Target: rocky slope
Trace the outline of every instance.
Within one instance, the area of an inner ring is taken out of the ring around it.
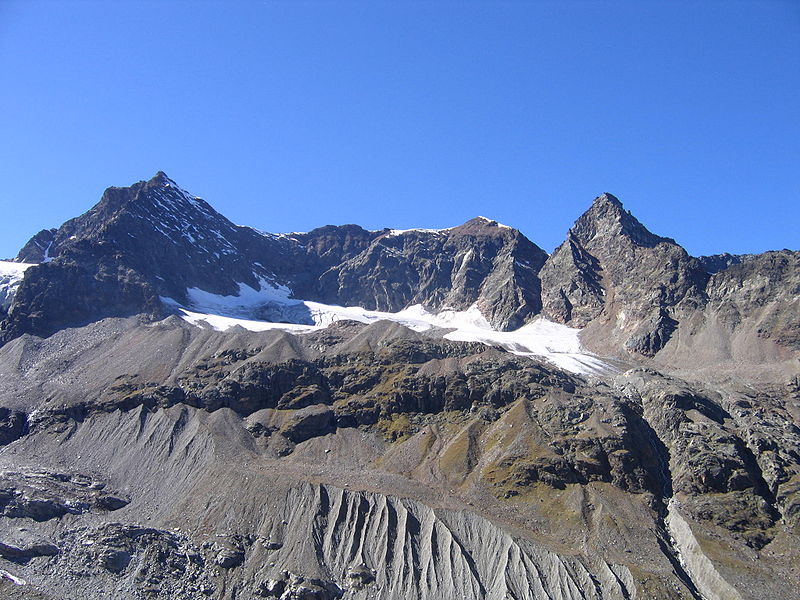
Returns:
[[[692,258],[674,240],[653,235],[610,194],[599,196],[568,233],[566,241],[549,256],[518,231],[481,217],[447,230],[367,231],[355,225],[327,226],[302,234],[274,235],[234,225],[202,200],[182,190],[162,172],[152,179],[126,188],[109,188],[95,208],[55,230],[40,231],[19,253],[17,261],[41,263],[28,271],[1,325],[5,342],[25,332],[48,336],[64,326],[80,325],[99,318],[146,313],[157,319],[167,314],[159,298],[165,296],[190,307],[189,289],[227,296],[238,294],[243,287],[277,286],[298,299],[394,312],[419,303],[431,310],[464,310],[475,304],[494,328],[514,330],[539,315],[576,327],[585,327],[584,343],[601,354],[653,357],[666,346],[680,325],[703,315],[708,321],[721,312],[752,314],[766,298],[752,295],[739,299],[716,288],[768,286],[766,293],[781,294],[779,314],[768,316],[783,333],[777,335],[770,320],[760,329],[782,346],[791,345],[798,320],[782,308],[797,292],[790,275],[798,254],[785,250],[784,266],[766,256],[723,256]],[[729,316],[726,324],[740,329],[741,321]],[[693,336],[696,323],[684,328]]]
[[[798,360],[798,253],[785,251],[725,261],[693,259],[672,240],[652,235],[609,194],[597,199],[550,258],[517,231],[480,217],[452,230],[368,231],[354,225],[324,227],[305,234],[271,235],[235,225],[161,174],[129,188],[110,188],[95,209],[55,230],[38,233],[18,256],[38,266],[7,268],[8,309],[0,355],[0,593],[9,598],[265,598],[330,600],[336,598],[793,599],[800,576],[800,364]],[[432,310],[477,307],[495,327],[513,328],[542,316],[584,328],[580,337],[608,362],[596,375],[568,373],[545,361],[482,341],[451,341],[446,325],[415,331],[398,322],[341,320],[323,328],[255,331],[191,325],[162,296],[190,305],[198,289],[224,299],[247,288],[283,286],[298,298],[394,311],[419,303]]]

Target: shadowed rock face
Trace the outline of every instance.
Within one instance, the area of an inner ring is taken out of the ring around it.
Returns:
[[[698,257],[698,259],[708,273],[712,275],[728,268],[733,265],[739,264],[748,260],[754,256],[749,254],[739,255],[735,255],[727,253]]]
[[[158,317],[161,313],[160,295],[185,299],[186,287],[199,287],[215,293],[228,294],[238,293],[237,281],[257,286],[257,277],[267,275],[263,268],[259,270],[247,257],[246,252],[277,243],[252,230],[235,226],[200,199],[186,194],[160,172],[148,182],[140,182],[128,188],[108,188],[98,204],[85,214],[67,222],[55,232],[45,248],[50,261],[28,270],[4,326],[4,339],[10,339],[24,332],[49,335],[65,326],[79,325],[105,316],[125,316],[144,313]],[[47,237],[40,233],[24,247],[18,259],[32,258],[32,248],[43,246]]]
[[[17,261],[25,263],[37,263],[46,262],[50,257],[49,251],[51,250],[58,229],[50,229],[48,230],[42,230],[31,238],[19,252],[16,258]]]
[[[570,231],[567,239],[549,258],[540,274],[544,284],[542,300],[544,314],[557,321],[579,327],[583,327],[601,314],[605,303],[605,291],[602,281],[602,271],[599,260],[588,252]]]
[[[12,339],[24,332],[40,336],[48,336],[65,327],[81,325],[110,316],[129,316],[144,313],[157,317],[162,315],[162,306],[155,288],[146,277],[120,263],[118,257],[113,255],[98,256],[98,250],[87,244],[75,248],[63,259],[38,265],[28,270],[11,307],[7,319],[3,322],[0,342]]]

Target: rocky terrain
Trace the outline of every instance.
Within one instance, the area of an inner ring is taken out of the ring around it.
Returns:
[[[304,234],[268,234],[234,224],[160,173],[150,181],[108,190],[94,208],[58,229],[39,232],[0,273],[0,594],[7,598],[432,599],[795,599],[800,578],[800,254],[787,250],[749,256],[690,257],[674,240],[652,234],[609,193],[598,197],[550,256],[518,231],[481,217],[447,230],[367,231],[356,225],[326,226]],[[539,353],[518,341],[545,331],[579,339],[591,370],[555,361],[556,344]],[[417,304],[433,316],[423,326],[403,315]],[[350,314],[333,305],[362,307]]]

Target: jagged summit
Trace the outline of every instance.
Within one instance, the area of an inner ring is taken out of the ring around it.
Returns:
[[[167,175],[164,171],[159,170],[151,179],[147,181],[147,184],[151,186],[173,186],[177,184],[171,179]]]
[[[91,319],[101,305],[104,317],[121,303],[124,315],[135,311],[138,302],[150,312],[160,296],[185,304],[189,302],[189,289],[235,297],[243,285],[256,290],[271,286],[287,289],[292,298],[395,312],[419,303],[433,310],[445,307],[462,311],[477,303],[487,320],[500,329],[518,328],[540,310],[537,273],[548,255],[516,230],[481,216],[443,232],[428,230],[383,230],[371,232],[357,226],[328,226],[303,234],[273,235],[233,224],[203,200],[184,190],[160,170],[153,178],[125,187],[108,187],[99,202],[85,214],[71,220],[54,232],[42,232],[26,246],[24,257],[40,263],[47,259],[52,274],[67,269],[78,269],[70,277],[85,284],[86,295],[63,315],[57,309],[62,292],[43,282],[33,291],[37,269],[23,282],[19,305],[10,312],[4,338],[27,331],[45,336],[66,325]],[[38,316],[35,325],[24,315],[35,307]],[[128,281],[137,281],[132,299]]]
[[[466,223],[479,222],[483,223],[486,225],[492,227],[496,227],[512,229],[510,226],[502,224],[497,221],[481,215],[478,216],[471,219]]]
[[[660,243],[676,243],[672,239],[659,236],[652,233],[627,210],[619,199],[607,192],[596,198],[588,210],[579,218],[568,234],[575,237],[583,244],[591,244],[595,238],[599,238],[598,243],[606,244],[611,237],[621,235],[628,238],[639,246],[653,247]]]
[[[131,264],[151,271],[152,275],[167,280],[169,269],[178,270],[197,268],[201,262],[208,268],[218,262],[220,267],[237,269],[231,262],[236,255],[246,233],[215,210],[206,202],[181,188],[163,172],[159,171],[151,180],[138,182],[128,187],[111,187],[106,189],[100,201],[85,214],[67,222],[55,234],[50,251],[51,258],[69,254],[72,248],[81,243],[113,244],[118,253],[124,254]],[[223,284],[215,286],[220,289],[237,289]]]
[[[457,234],[471,234],[494,235],[501,235],[513,232],[519,233],[518,230],[483,216],[477,216],[460,225],[449,230],[450,231]]]
[[[551,256],[541,273],[544,313],[556,321],[583,327],[603,316],[603,326],[597,325],[598,344],[614,338],[614,345],[621,345],[637,354],[654,355],[666,345],[677,325],[684,304],[694,306],[703,301],[703,291],[709,277],[703,266],[672,239],[653,234],[627,210],[615,196],[606,193],[598,197],[568,232],[567,239]]]
[[[614,195],[608,192],[604,192],[604,193],[598,196],[593,200],[593,204],[600,204],[607,203],[619,206],[622,209],[622,204],[620,200]]]
[[[78,239],[97,235],[115,221],[129,217],[156,221],[173,220],[175,215],[182,213],[189,217],[195,208],[199,208],[207,215],[218,215],[210,206],[181,189],[162,170],[147,181],[142,180],[127,187],[110,186],[105,190],[99,202],[84,214],[68,221],[59,228],[40,231],[25,244],[16,257],[17,262],[41,263],[52,260],[69,244]]]

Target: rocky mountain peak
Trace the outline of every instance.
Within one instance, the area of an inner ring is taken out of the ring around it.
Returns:
[[[454,234],[479,235],[495,235],[504,231],[512,232],[517,231],[508,226],[500,224],[496,221],[483,216],[477,216],[459,226],[453,228],[449,231]]]
[[[69,221],[56,231],[49,249],[49,258],[55,258],[82,241],[91,240],[114,245],[117,250],[132,254],[141,253],[143,246],[149,252],[159,247],[180,247],[177,254],[216,256],[236,253],[238,227],[216,211],[206,202],[181,188],[163,172],[159,172],[148,181],[140,181],[128,187],[110,187],[106,189],[100,201],[85,214]],[[45,236],[41,236],[38,246],[47,241]],[[165,250],[157,250],[163,255]]]
[[[86,213],[67,222],[54,232],[41,232],[24,247],[24,257],[48,264],[30,271],[22,281],[15,305],[11,307],[4,337],[12,337],[22,332],[49,335],[60,328],[104,317],[142,313],[161,314],[159,296],[185,300],[188,288],[199,288],[214,294],[228,295],[237,294],[242,283],[258,289],[260,279],[274,277],[274,272],[257,263],[258,257],[271,255],[275,240],[248,228],[236,226],[201,199],[185,191],[161,171],[148,181],[140,181],[128,187],[111,187],[105,190],[100,201]]]
[[[662,242],[676,243],[671,239],[658,236],[652,233],[625,208],[618,198],[609,193],[605,193],[596,198],[589,209],[577,220],[570,232],[580,243],[586,246],[592,245],[595,240],[597,244],[607,245],[610,238],[622,236],[628,239],[637,245],[651,248]]]
[[[666,344],[682,315],[689,314],[697,304],[703,302],[703,292],[708,276],[702,265],[673,240],[653,234],[612,195],[605,193],[595,199],[590,207],[576,222],[569,232],[566,242],[553,253],[540,274],[543,290],[542,299],[545,314],[555,320],[582,327],[604,314],[603,327],[598,324],[584,336],[584,340],[595,339],[600,345],[613,338],[613,345],[622,346],[635,353],[652,356]]]
[[[604,192],[604,193],[597,197],[593,200],[593,204],[606,204],[614,206],[620,209],[620,210],[624,210],[621,201],[614,195],[608,192]]]
[[[164,171],[159,171],[145,184],[149,187],[163,187],[178,186],[174,181],[170,179]]]
[[[58,231],[62,233],[69,233],[69,237],[85,237],[91,234],[97,234],[116,220],[126,216],[144,220],[158,219],[165,215],[184,213],[188,215],[201,206],[198,199],[179,187],[160,170],[154,177],[147,181],[140,181],[128,187],[110,187],[105,190],[99,202],[84,214],[67,222]],[[207,204],[202,211],[207,214],[216,214]]]
[[[221,216],[213,208],[200,198],[182,188],[163,171],[158,171],[150,180],[136,184],[127,189],[135,190],[131,201],[138,202],[152,202],[154,197],[160,199],[167,195],[168,201],[162,205],[155,207],[157,212],[166,211],[191,211],[199,208],[203,213]]]

